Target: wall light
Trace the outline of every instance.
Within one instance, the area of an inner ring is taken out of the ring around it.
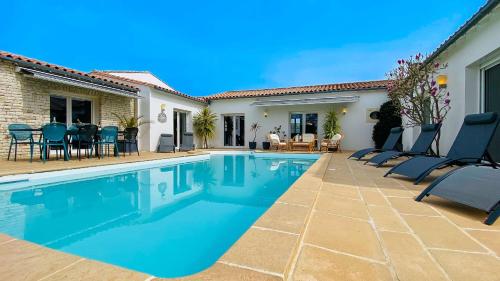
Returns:
[[[342,114],[344,114],[344,116],[347,112],[347,107],[344,107],[342,110]]]
[[[437,78],[437,83],[439,86],[439,88],[446,88],[447,86],[447,82],[448,78],[447,75],[438,75]]]
[[[266,111],[264,111],[264,117],[267,118],[268,116],[268,112]]]

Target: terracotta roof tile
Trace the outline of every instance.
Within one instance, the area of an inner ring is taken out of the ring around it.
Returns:
[[[370,90],[375,89],[386,89],[388,81],[386,80],[379,80],[375,81],[352,82],[346,83],[330,84],[307,86],[302,86],[282,88],[260,89],[252,90],[229,91],[205,97],[208,100],[229,99],[240,98],[261,97],[285,95],[305,94],[322,93],[345,91]]]
[[[180,92],[155,85],[151,83],[149,83],[142,81],[137,80],[114,75],[106,72],[94,70],[88,74],[103,78],[104,80],[107,76],[107,78],[111,78],[115,80],[119,80],[134,84],[142,85],[154,88],[163,92],[164,92],[185,98],[199,102],[204,103],[207,101],[203,98],[194,97]]]
[[[95,82],[103,84],[107,84],[109,86],[114,86],[120,88],[124,88],[130,91],[137,92],[138,88],[131,84],[125,83],[117,79],[103,78],[88,74],[84,72],[62,66],[50,63],[35,59],[20,55],[0,50],[0,59],[8,60],[14,62],[26,63],[31,64],[34,66],[41,66],[50,69],[58,71],[64,73],[72,74],[76,78],[89,81],[96,80]]]

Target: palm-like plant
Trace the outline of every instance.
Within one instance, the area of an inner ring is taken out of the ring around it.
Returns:
[[[151,122],[149,121],[142,120],[143,116],[134,116],[128,117],[127,115],[123,114],[112,113],[112,115],[113,115],[118,118],[119,122],[119,126],[120,126],[126,129],[127,128],[137,128],[142,125],[146,124]]]
[[[340,126],[337,122],[337,118],[335,110],[331,109],[326,115],[325,121],[323,125],[323,129],[325,138],[330,139],[336,134],[340,132]]]
[[[211,110],[207,107],[205,107],[193,117],[193,125],[195,132],[196,136],[197,136],[203,140],[203,148],[208,148],[208,140],[215,138],[216,124],[217,118],[215,113],[211,112]]]

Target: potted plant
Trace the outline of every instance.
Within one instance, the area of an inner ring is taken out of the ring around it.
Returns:
[[[252,149],[256,149],[257,144],[256,141],[257,132],[261,127],[259,123],[257,122],[253,123],[252,123],[250,127],[250,131],[254,133],[253,141],[249,142],[249,148]]]
[[[196,136],[203,140],[202,148],[208,148],[208,140],[215,138],[216,124],[217,118],[215,113],[211,112],[211,110],[207,107],[205,107],[193,117],[193,125]]]
[[[123,114],[111,113],[118,118],[118,126],[124,129],[124,140],[118,142],[118,151],[127,152],[137,152],[138,145],[125,145],[125,143],[133,143],[137,144],[137,138],[139,125],[140,126],[151,122],[143,120],[143,116],[132,116],[128,117],[127,115]]]

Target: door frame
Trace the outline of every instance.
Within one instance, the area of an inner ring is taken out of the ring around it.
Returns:
[[[320,117],[319,111],[290,111],[288,117],[288,126],[289,136],[291,139],[291,124],[292,126],[291,119],[291,115],[294,114],[300,114],[302,115],[301,134],[300,132],[301,135],[305,134],[306,124],[306,115],[309,114],[316,114],[317,116],[317,126],[316,130],[318,135],[320,126],[319,119],[319,115]],[[317,138],[319,137],[317,136],[316,136]]]
[[[222,118],[221,117],[222,123],[223,137],[222,142],[223,140],[223,147],[232,148],[241,148],[246,147],[245,143],[245,139],[243,140],[243,144],[242,146],[238,146],[234,145],[236,142],[236,121],[235,123],[236,116],[241,116],[245,118],[244,127],[239,130],[243,130],[245,137],[246,135],[246,125],[247,127],[245,115],[244,113],[230,113],[228,114],[221,114]],[[232,135],[233,145],[229,146],[226,146],[225,143],[224,137],[225,131],[224,133],[225,128],[224,123],[225,122],[224,117],[227,117],[225,116],[232,117],[233,123],[233,130]]]
[[[480,108],[480,112],[484,114],[486,106],[485,85],[486,83],[485,78],[486,80],[485,73],[486,71],[500,64],[500,55],[491,59],[484,63],[480,66],[480,103],[479,101]]]

